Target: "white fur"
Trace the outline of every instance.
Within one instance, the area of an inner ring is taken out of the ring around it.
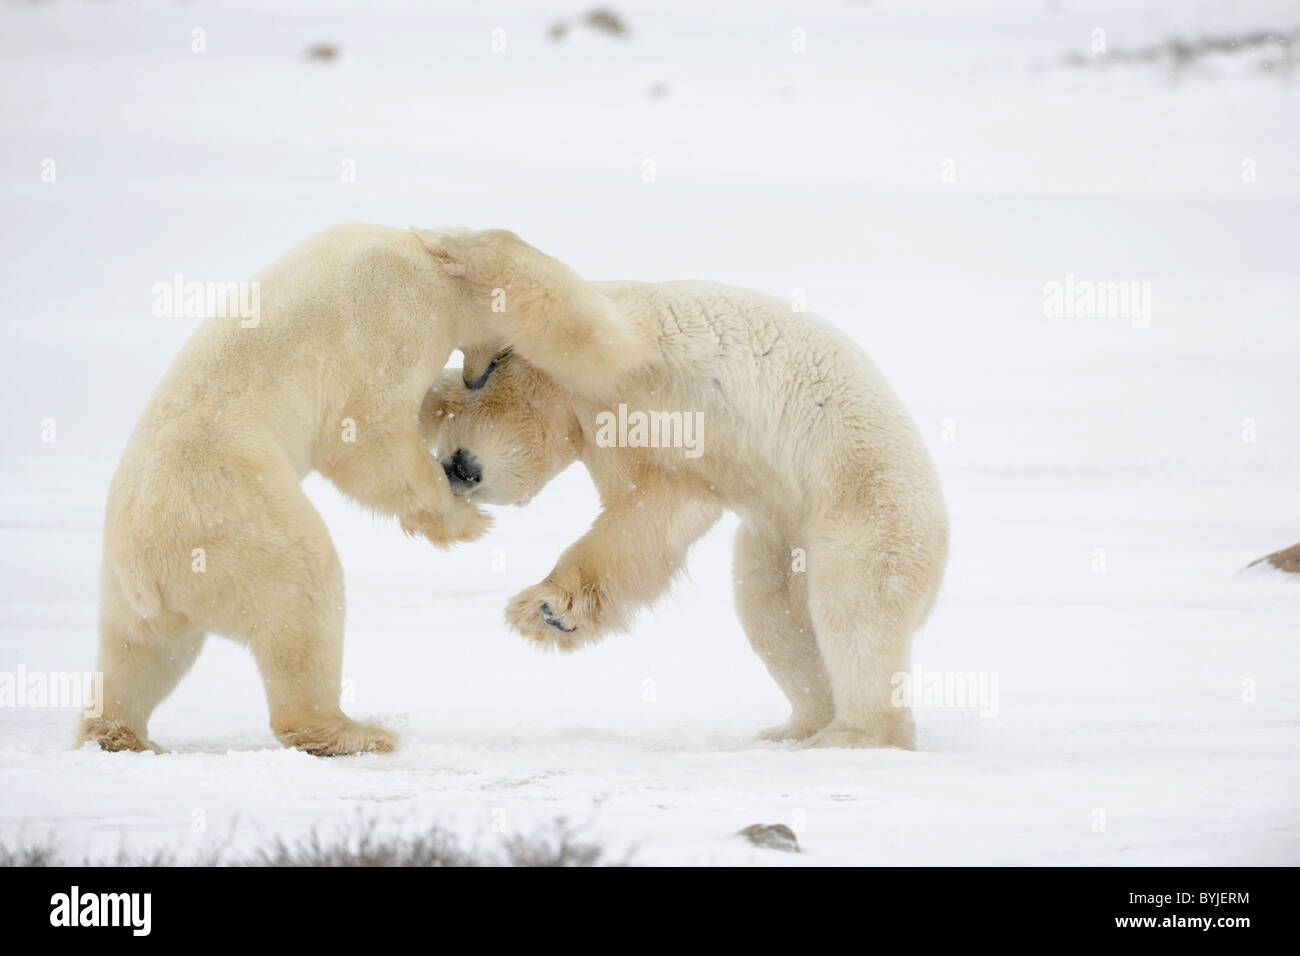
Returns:
[[[354,224],[329,230],[302,244],[259,275],[261,312],[255,327],[244,327],[238,319],[209,318],[175,360],[137,424],[111,485],[105,530],[99,667],[105,677],[103,716],[83,721],[79,735],[110,749],[158,749],[148,738],[148,718],[192,664],[208,631],[220,633],[249,645],[264,678],[273,730],[283,743],[321,754],[389,750],[396,737],[380,726],[355,723],[339,709],[344,593],[341,567],[324,524],[298,485],[305,474],[316,469],[362,505],[398,517],[404,530],[443,546],[483,534],[487,521],[471,505],[450,495],[445,474],[420,446],[416,417],[423,397],[457,344],[472,344],[488,334],[489,312],[442,268],[419,237],[406,231]]]
[[[502,340],[467,356],[464,378],[473,381],[503,345],[516,351],[474,392],[451,375],[426,399],[421,420],[444,462],[459,448],[472,453],[484,469],[480,484],[465,491],[473,501],[522,504],[576,457],[586,464],[605,509],[589,532],[566,550],[547,579],[512,599],[506,614],[513,628],[544,645],[570,650],[627,626],[633,612],[663,594],[682,565],[688,548],[728,508],[743,518],[735,553],[736,605],[750,642],[793,705],[790,720],[764,736],[803,739],[808,746],[913,746],[913,723],[907,709],[891,705],[891,676],[908,668],[909,642],[936,598],[947,556],[947,522],[937,476],[913,423],[876,368],[853,342],[818,320],[758,293],[707,283],[587,282],[506,232],[442,236],[441,255],[480,297],[507,283],[537,291],[506,303]],[[703,413],[704,432],[697,458],[682,448],[600,447],[598,417],[623,403],[631,410]]]

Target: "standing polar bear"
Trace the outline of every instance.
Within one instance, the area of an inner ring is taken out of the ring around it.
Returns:
[[[688,549],[728,508],[741,516],[734,571],[737,610],[750,642],[792,705],[790,721],[759,735],[767,739],[800,739],[808,747],[913,747],[915,729],[908,709],[891,705],[892,675],[907,670],[910,640],[935,601],[947,557],[947,521],[935,469],[912,422],[877,370],[853,342],[821,322],[757,293],[708,283],[587,282],[506,231],[431,235],[430,248],[470,289],[501,302],[505,338],[468,351],[462,375],[446,375],[421,409],[422,432],[438,451],[455,493],[482,504],[523,504],[576,458],[586,465],[604,508],[589,532],[566,550],[547,579],[516,596],[507,607],[507,620],[519,633],[549,647],[571,650],[627,627],[633,611],[662,595],[682,566]]]
[[[375,226],[351,225],[331,229],[301,244],[257,277],[261,309],[254,321],[213,317],[201,326],[168,370],[129,440],[109,492],[102,573],[100,662],[105,688],[102,716],[83,719],[79,736],[110,750],[159,749],[147,738],[149,716],[191,666],[210,630],[249,645],[264,679],[273,732],[282,743],[321,755],[392,750],[396,737],[383,727],[351,721],[339,708],[344,609],[342,568],[323,522],[299,486],[305,474],[316,469],[357,502],[399,519],[403,529],[441,546],[481,536],[488,522],[468,501],[452,496],[444,472],[421,446],[417,411],[453,349],[491,338],[492,312],[434,258],[418,234]]]

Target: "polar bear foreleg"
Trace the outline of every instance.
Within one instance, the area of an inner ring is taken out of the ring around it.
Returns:
[[[344,492],[356,501],[379,512],[397,517],[404,532],[411,536],[421,536],[440,548],[481,537],[490,528],[491,520],[465,499],[453,495],[444,471],[425,449],[417,413],[398,410],[355,412],[347,418],[354,430],[350,436],[331,443],[321,454],[320,470]]]
[[[652,328],[637,322],[622,308],[564,264],[504,230],[423,230],[416,233],[449,275],[462,279],[483,305],[485,314],[496,324],[501,346],[508,346],[573,391],[590,395],[600,394],[622,375],[643,366],[656,347]]]
[[[720,518],[721,506],[710,498],[663,484],[646,489],[638,489],[610,504],[595,521],[591,530],[566,550],[544,582],[523,591],[509,602],[506,613],[508,622],[520,634],[550,648],[571,651],[614,631],[627,630],[634,611],[661,596],[681,569],[690,546]]]

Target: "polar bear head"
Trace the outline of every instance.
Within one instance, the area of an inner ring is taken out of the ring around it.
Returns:
[[[486,504],[526,504],[542,487],[579,456],[583,435],[572,400],[551,378],[515,354],[478,355],[467,354],[465,369],[446,372],[426,396],[419,415],[422,440],[440,461],[454,493]]]

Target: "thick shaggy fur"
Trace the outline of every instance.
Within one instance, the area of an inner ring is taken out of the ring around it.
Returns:
[[[482,473],[475,483],[453,483],[455,491],[483,503],[524,503],[574,459],[585,463],[604,505],[591,530],[564,552],[548,578],[512,599],[506,613],[512,628],[545,646],[569,651],[626,627],[634,611],[667,591],[689,548],[728,508],[744,519],[735,548],[735,604],[749,640],[793,706],[790,720],[760,736],[802,740],[805,746],[914,746],[910,711],[891,704],[891,676],[908,668],[909,642],[935,600],[947,558],[947,522],[936,473],[912,422],[873,364],[851,341],[817,320],[754,292],[706,283],[588,283],[507,232],[430,236],[431,247],[479,296],[506,289],[501,340],[467,352],[464,375],[446,375],[421,408],[422,430],[450,470],[457,452]],[[632,411],[702,412],[704,426],[696,458],[683,447],[605,447],[599,417],[622,404]],[[480,381],[504,348],[515,352]]]
[[[488,522],[472,505],[451,495],[444,472],[422,447],[416,422],[421,401],[455,347],[487,337],[491,313],[437,262],[419,236],[406,231],[354,224],[329,230],[300,245],[259,275],[262,311],[256,327],[243,327],[238,319],[212,318],[199,328],[159,385],[126,447],[109,493],[103,565],[99,668],[105,677],[103,715],[83,721],[79,736],[111,750],[159,749],[148,738],[148,718],[192,664],[208,631],[220,633],[250,646],[265,682],[272,729],[282,743],[321,755],[391,750],[397,738],[381,726],[353,722],[339,707],[345,598],[341,567],[325,526],[299,486],[304,474],[317,469],[358,503],[398,518],[404,530],[440,546],[481,536]]]

